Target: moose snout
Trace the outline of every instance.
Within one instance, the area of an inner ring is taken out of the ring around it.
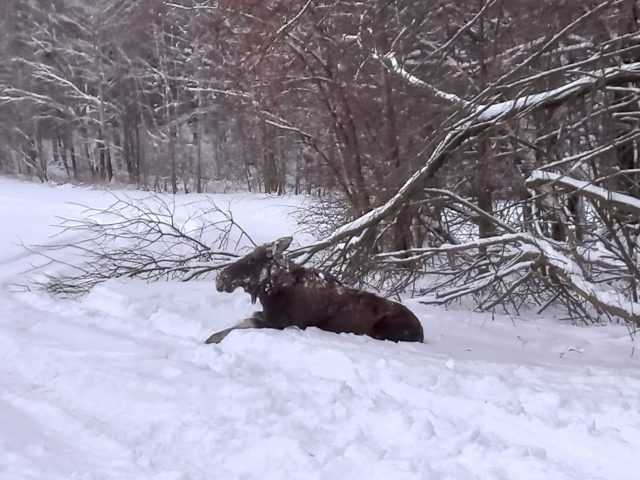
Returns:
[[[229,276],[223,271],[219,272],[216,280],[216,288],[218,292],[223,292],[230,293],[234,291],[237,285],[234,285],[233,277],[229,278]]]
[[[218,292],[221,292],[225,291],[225,286],[224,275],[221,273],[219,273],[216,280],[216,288]]]

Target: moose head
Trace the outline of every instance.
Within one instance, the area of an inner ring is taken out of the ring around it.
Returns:
[[[252,295],[252,301],[255,302],[257,292],[260,282],[264,277],[268,269],[274,262],[281,263],[285,262],[284,258],[282,254],[289,246],[294,238],[290,237],[284,237],[272,242],[259,246],[243,257],[229,265],[219,272],[216,283],[216,287],[219,292],[231,292],[240,287]]]

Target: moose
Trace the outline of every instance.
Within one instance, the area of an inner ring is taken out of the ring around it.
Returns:
[[[252,303],[259,301],[263,308],[238,324],[214,334],[206,340],[206,344],[219,343],[232,331],[237,329],[260,328],[282,329],[292,326],[300,328],[315,327],[331,332],[367,335],[375,339],[395,341],[422,342],[424,337],[422,326],[416,316],[404,305],[386,299],[369,292],[347,287],[330,274],[316,269],[304,267],[287,258],[283,253],[292,242],[292,237],[285,237],[275,241],[259,246],[245,256],[230,264],[219,272],[216,283],[217,290],[221,292],[231,292],[240,287],[250,294]]]

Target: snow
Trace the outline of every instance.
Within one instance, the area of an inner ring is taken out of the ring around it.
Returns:
[[[26,243],[50,243],[65,240],[49,238],[56,215],[82,215],[82,209],[65,202],[73,201],[99,207],[110,203],[113,197],[99,190],[31,184],[0,178],[0,455],[0,480],[136,479],[141,480],[255,479],[636,479],[640,468],[640,352],[624,326],[576,327],[551,319],[528,320],[423,306],[414,301],[406,302],[425,324],[426,344],[400,344],[313,330],[235,330],[220,345],[203,345],[208,335],[246,318],[253,309],[247,294],[237,291],[232,294],[216,293],[213,281],[147,284],[137,280],[105,282],[80,301],[64,300],[15,287],[30,277],[22,273],[39,260],[15,243],[18,236]],[[261,243],[296,232],[288,213],[299,200],[256,196],[218,195],[215,202],[230,202],[235,217]],[[196,198],[178,197],[183,206]]]

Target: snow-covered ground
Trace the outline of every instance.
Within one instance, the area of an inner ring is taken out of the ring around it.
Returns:
[[[201,344],[211,333],[232,324],[253,311],[246,293],[218,294],[211,282],[145,284],[139,281],[111,281],[96,288],[82,301],[61,300],[37,291],[24,292],[15,286],[29,278],[23,273],[38,259],[17,243],[41,244],[65,240],[50,238],[55,217],[81,215],[82,208],[65,203],[71,201],[102,207],[114,199],[100,190],[37,185],[0,178],[0,480],[37,479],[148,479],[163,480],[232,479],[382,479],[571,479],[636,480],[640,474],[640,350],[623,326],[579,328],[548,319],[524,320],[426,307],[408,301],[425,326],[426,344],[396,344],[348,335],[337,335],[317,330],[236,331],[217,346]],[[219,195],[215,200],[230,203],[236,219],[260,242],[296,231],[288,212],[298,200],[242,195]],[[185,205],[195,198],[179,197]]]

